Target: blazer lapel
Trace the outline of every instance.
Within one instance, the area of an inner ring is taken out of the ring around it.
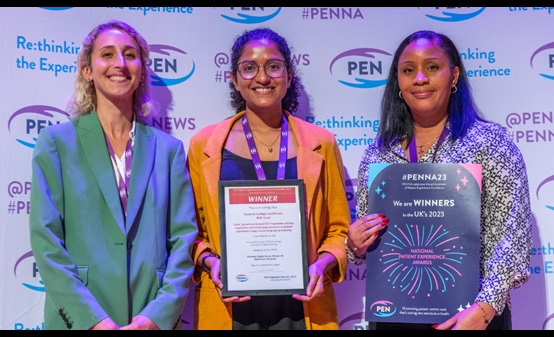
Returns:
[[[141,206],[154,165],[154,159],[156,155],[156,139],[152,132],[150,132],[144,124],[137,122],[135,128],[135,138],[133,150],[133,158],[129,189],[129,196],[126,223],[126,230],[129,231],[134,223]]]
[[[124,220],[123,213],[117,189],[112,164],[108,152],[103,131],[98,118],[97,114],[94,112],[90,114],[82,117],[78,120],[77,133],[82,145],[90,167],[94,177],[113,216],[122,231],[124,232]]]
[[[234,115],[216,126],[212,133],[210,138],[207,142],[204,151],[208,159],[202,162],[202,170],[204,174],[212,210],[216,210],[216,215],[219,220],[219,184],[222,159],[222,152],[225,141],[234,123],[244,115],[244,112]]]
[[[306,187],[306,194],[307,210],[311,209],[311,201],[316,199],[315,198],[316,189],[318,185],[318,181],[323,164],[323,156],[315,151],[321,145],[316,134],[312,133],[309,129],[303,128],[301,124],[297,124],[293,117],[287,114],[288,116],[289,126],[292,130],[298,143],[297,155],[298,175],[298,179],[303,179]]]

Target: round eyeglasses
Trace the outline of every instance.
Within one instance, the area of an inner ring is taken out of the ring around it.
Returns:
[[[278,59],[273,59],[266,62],[263,66],[265,72],[269,77],[273,78],[277,78],[282,76],[284,71],[286,67],[285,61]],[[238,72],[244,80],[249,80],[255,78],[259,72],[260,66],[252,61],[243,61],[238,64],[237,67]]]

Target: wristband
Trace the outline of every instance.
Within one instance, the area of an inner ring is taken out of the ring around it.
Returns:
[[[203,270],[209,273],[211,270],[211,268],[208,268],[207,264],[206,263],[206,259],[210,257],[215,257],[219,259],[220,257],[219,255],[215,254],[210,252],[210,253],[205,255],[202,259],[201,261],[201,265]]]
[[[487,314],[482,306],[479,302],[475,302],[479,307],[482,311],[483,312],[484,322],[485,324],[489,324],[490,322],[488,314]]]

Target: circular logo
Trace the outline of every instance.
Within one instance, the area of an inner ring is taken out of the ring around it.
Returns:
[[[236,276],[236,280],[239,282],[246,282],[248,280],[248,276],[244,274],[240,274]]]

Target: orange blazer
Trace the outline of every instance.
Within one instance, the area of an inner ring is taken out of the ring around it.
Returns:
[[[286,113],[290,130],[298,142],[297,159],[298,179],[304,179],[306,196],[306,221],[308,265],[312,264],[323,251],[333,254],[339,264],[326,274],[324,295],[304,304],[306,329],[339,329],[337,308],[333,284],[343,281],[347,266],[344,242],[350,222],[350,212],[346,196],[344,168],[340,151],[334,135],[326,129],[312,124]],[[193,187],[199,232],[193,249],[193,258],[196,266],[199,255],[207,249],[220,255],[220,234],[218,186],[224,144],[233,124],[246,113],[243,111],[219,123],[208,126],[201,130],[190,139],[187,162],[189,168]],[[195,291],[195,329],[232,329],[232,305],[222,302],[209,275],[197,266],[192,278],[198,285]]]

